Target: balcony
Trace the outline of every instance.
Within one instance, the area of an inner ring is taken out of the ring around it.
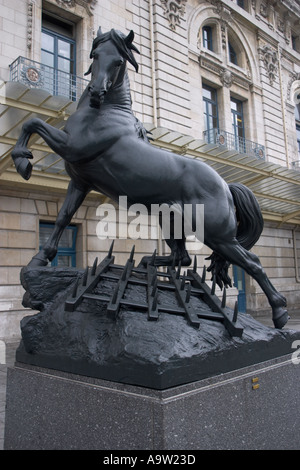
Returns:
[[[239,153],[244,154],[251,157],[254,157],[260,160],[265,160],[265,148],[264,146],[246,139],[216,128],[214,128],[204,132],[204,138],[206,142],[212,144],[216,144],[229,150],[235,150]]]
[[[50,67],[20,56],[10,65],[10,80],[14,82],[20,82],[34,89],[40,89],[48,91],[52,95],[65,97],[73,101],[78,101],[89,81],[80,77]]]

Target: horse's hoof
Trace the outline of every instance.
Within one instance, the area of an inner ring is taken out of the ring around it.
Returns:
[[[282,329],[288,321],[290,318],[287,311],[286,310],[278,317],[273,317],[273,322],[276,329]]]
[[[16,168],[17,172],[26,180],[28,180],[30,178],[32,171],[32,165],[27,158],[24,158],[18,157],[14,159],[14,161]]]

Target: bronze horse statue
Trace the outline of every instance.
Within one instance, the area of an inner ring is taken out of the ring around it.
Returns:
[[[130,204],[141,203],[150,208],[151,204],[166,204],[171,205],[204,204],[204,243],[212,250],[210,270],[221,288],[231,283],[227,273],[230,263],[241,267],[258,282],[272,307],[273,321],[276,328],[282,328],[289,318],[286,309],[286,299],[274,288],[263,269],[257,256],[249,251],[259,238],[263,228],[263,219],[257,202],[252,192],[243,185],[226,183],[210,166],[196,159],[192,159],[157,148],[149,142],[145,129],[133,114],[129,82],[126,65],[128,61],[138,72],[138,65],[132,52],[139,52],[133,44],[134,34],[132,30],[127,36],[113,29],[105,34],[99,29],[93,43],[91,53],[92,64],[87,74],[91,73],[91,80],[80,98],[76,112],[69,117],[63,130],[57,129],[37,118],[24,123],[21,134],[12,153],[17,171],[26,179],[30,178],[32,166],[28,159],[33,157],[27,146],[30,136],[35,133],[42,137],[52,150],[63,158],[70,181],[66,197],[57,218],[53,232],[39,253],[33,257],[30,266],[44,266],[55,257],[59,240],[63,231],[90,191],[97,191],[118,202],[120,196],[126,195]],[[154,262],[158,265],[170,265],[174,262],[186,266],[191,263],[185,244],[186,232],[181,239],[176,239],[171,233],[166,242],[172,251],[169,256],[157,256]],[[142,263],[149,261],[149,257],[144,257]]]

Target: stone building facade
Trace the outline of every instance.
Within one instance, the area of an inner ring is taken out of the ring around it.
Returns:
[[[90,64],[90,46],[99,26],[104,32],[114,28],[126,33],[135,31],[134,43],[141,53],[138,57],[139,73],[128,65],[134,113],[152,134],[152,144],[205,161],[216,169],[227,182],[240,181],[253,190],[261,206],[266,228],[253,251],[258,254],[267,273],[275,285],[287,297],[290,313],[299,306],[300,205],[300,50],[300,1],[242,0],[67,0],[0,0],[1,11],[0,68],[0,231],[0,338],[19,336],[19,321],[25,315],[21,303],[23,291],[19,281],[20,268],[29,262],[53,224],[64,199],[68,181],[61,159],[50,150],[41,139],[34,137],[29,141],[34,157],[33,177],[27,182],[21,179],[12,164],[11,153],[23,123],[32,116],[38,116],[55,126],[62,128],[66,119],[74,110],[78,99],[87,82],[84,75]],[[102,195],[90,194],[74,217],[57,262],[84,267],[92,264],[95,256],[103,257],[111,241],[97,238],[98,203],[109,202]],[[233,301],[239,296],[240,308],[255,315],[270,309],[258,285],[244,273],[234,268],[235,287],[229,290]],[[124,262],[134,242],[137,258],[156,249],[162,254],[167,250],[159,232],[155,239],[118,239],[115,248],[117,262]],[[188,246],[192,255],[197,254],[199,267],[204,264],[209,251],[190,239]]]

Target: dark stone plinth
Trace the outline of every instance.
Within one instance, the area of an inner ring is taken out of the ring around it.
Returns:
[[[138,450],[255,449],[299,449],[300,397],[300,365],[293,364],[289,355],[232,372],[162,391],[90,378],[17,363],[13,368],[8,369],[6,419],[4,449],[38,449]]]
[[[26,291],[23,305],[41,309],[40,313],[26,317],[21,321],[22,341],[16,355],[17,361],[28,364],[116,382],[136,385],[161,390],[214,376],[291,353],[293,341],[300,339],[300,332],[287,329],[279,330],[264,326],[247,314],[239,314],[239,322],[244,329],[242,337],[231,337],[221,322],[201,319],[200,328],[196,329],[190,325],[185,317],[161,312],[158,321],[147,321],[147,312],[121,308],[116,319],[108,315],[105,303],[86,299],[72,312],[65,311],[64,301],[70,294],[75,279],[83,274],[75,270],[41,268],[22,270],[22,281]],[[125,292],[127,296],[133,295],[136,300],[145,294],[140,286],[133,286]],[[108,280],[102,280],[97,289],[103,293],[112,291],[112,283]],[[174,296],[165,291],[159,293],[165,303],[174,302]]]

